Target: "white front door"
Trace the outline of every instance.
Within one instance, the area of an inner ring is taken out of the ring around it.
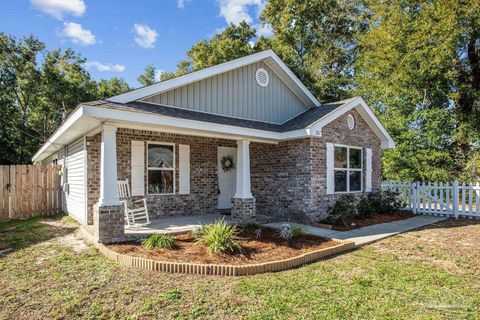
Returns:
[[[218,147],[218,156],[217,165],[219,194],[218,195],[218,209],[226,209],[231,208],[231,200],[234,196],[236,187],[236,170],[237,169],[232,169],[228,171],[224,171],[222,167],[222,159],[227,156],[229,156],[233,159],[234,167],[236,168],[237,162],[237,149],[230,147]]]

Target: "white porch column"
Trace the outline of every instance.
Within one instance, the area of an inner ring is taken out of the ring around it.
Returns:
[[[240,199],[244,199],[253,198],[251,191],[250,172],[250,161],[249,148],[250,140],[237,140],[237,157],[236,180],[236,190],[234,198]]]
[[[105,206],[120,205],[117,188],[117,166],[116,143],[116,127],[112,125],[103,125],[102,132],[100,167],[100,196],[98,206]]]

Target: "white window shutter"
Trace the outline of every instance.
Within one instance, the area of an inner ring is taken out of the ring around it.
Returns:
[[[368,148],[366,148],[366,157],[365,182],[365,191],[367,192],[371,192],[372,190],[372,149]]]
[[[145,145],[143,141],[131,141],[131,192],[132,196],[143,196],[145,193]]]
[[[179,194],[190,194],[190,145],[179,145]]]
[[[334,173],[334,144],[332,143],[327,143],[326,146],[326,193],[329,194],[333,194],[334,192],[334,182],[335,178]]]

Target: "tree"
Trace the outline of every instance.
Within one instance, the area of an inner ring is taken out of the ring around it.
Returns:
[[[191,49],[187,53],[188,59],[180,61],[177,66],[177,75],[181,75],[235,59],[257,52],[259,49],[252,45],[255,38],[256,30],[244,21],[237,25],[231,24],[221,32],[215,35],[209,40],[202,40],[193,45]]]
[[[30,151],[34,146],[37,146],[42,137],[37,137],[34,127],[32,125],[30,117],[40,102],[40,85],[41,73],[37,68],[36,57],[38,53],[44,50],[45,45],[32,36],[22,38],[18,41],[14,38],[0,33],[0,100],[2,104],[0,117],[1,125],[1,138],[2,151],[0,157],[1,163],[13,163],[17,161],[25,162],[29,161]]]
[[[385,178],[417,180],[450,180],[458,176],[464,168],[472,149],[479,146],[479,120],[480,52],[478,45],[480,38],[480,2],[471,0],[454,2],[445,0],[421,1],[420,0],[366,1],[370,11],[369,28],[360,38],[356,74],[357,94],[362,95],[374,109],[397,143],[397,148],[386,152],[383,158]]]
[[[107,97],[125,92],[130,89],[123,79],[114,78],[109,80],[102,80],[97,84],[83,66],[86,60],[69,48],[65,51],[57,50],[49,51],[45,49],[45,45],[33,36],[25,37],[19,39],[0,33],[0,164],[29,163],[32,155],[61,124],[67,114],[74,110],[79,103]]]
[[[155,67],[153,65],[149,65],[145,67],[144,71],[136,80],[144,86],[148,86],[153,84],[157,81],[155,79],[156,71]]]
[[[354,72],[353,63],[356,57],[356,35],[366,27],[363,18],[364,13],[357,1],[311,0],[269,0],[263,12],[261,18],[272,26],[274,33],[273,38],[260,40],[258,45],[264,48],[271,47],[317,97],[322,102],[334,101],[349,97],[354,81]]]
[[[127,82],[120,78],[114,77],[106,81],[103,79],[98,82],[97,95],[96,99],[103,99],[111,97],[117,95],[122,94],[133,89],[129,87]]]

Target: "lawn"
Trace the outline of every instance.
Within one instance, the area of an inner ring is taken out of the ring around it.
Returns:
[[[50,219],[33,219],[0,224],[0,248],[15,248],[0,258],[0,319],[68,318],[105,319],[341,319],[432,319],[437,318],[480,319],[480,223],[467,220],[447,221],[422,229],[396,236],[335,257],[292,270],[277,273],[237,278],[229,278],[165,274],[121,267],[99,255],[93,247],[86,246],[75,237],[76,225],[68,218],[60,216]]]

